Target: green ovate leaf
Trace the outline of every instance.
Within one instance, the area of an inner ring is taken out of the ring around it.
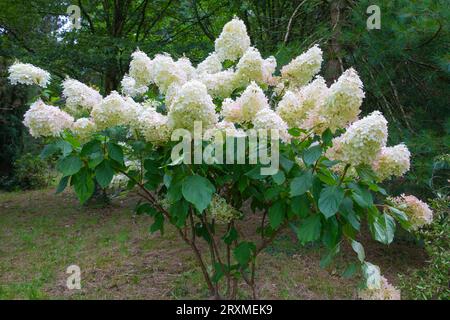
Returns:
[[[315,163],[320,157],[322,154],[322,149],[320,145],[314,145],[309,148],[304,152],[303,157],[304,163],[307,165],[311,165]]]
[[[65,189],[67,186],[68,182],[70,178],[70,176],[65,176],[63,177],[62,177],[58,185],[55,193],[58,194],[65,190]]]
[[[297,236],[299,240],[302,244],[309,242],[318,240],[320,238],[322,223],[321,225],[321,220],[320,215],[316,214],[316,215],[311,216],[306,219],[302,221],[297,231]]]
[[[124,160],[124,157],[122,149],[120,146],[111,142],[108,142],[107,144],[107,148],[108,154],[110,159],[114,160],[121,164],[123,164]]]
[[[109,162],[110,161],[104,160],[95,168],[95,176],[97,181],[102,188],[106,188],[110,183],[114,175],[114,171],[111,166]]]
[[[252,257],[252,253],[256,251],[256,245],[251,242],[241,242],[233,251],[234,256],[237,261],[241,266],[245,267],[250,261]]]
[[[75,155],[70,155],[60,160],[57,165],[57,169],[64,175],[62,176],[70,176],[76,174],[82,168],[83,164],[83,163],[79,157]]]
[[[75,192],[79,200],[83,204],[90,198],[94,192],[95,188],[95,184],[90,171],[86,168],[82,168],[79,172],[72,176],[71,180],[74,187]]]
[[[293,179],[290,184],[290,193],[291,197],[293,197],[301,195],[308,191],[312,186],[313,182],[313,175],[311,170],[310,170],[303,172],[300,176]]]
[[[364,262],[365,258],[365,252],[363,246],[358,241],[352,240],[351,243],[352,249],[357,253],[358,259],[361,261],[359,262]]]
[[[276,202],[270,207],[268,214],[270,224],[273,229],[275,229],[279,227],[284,219],[286,214],[286,207],[285,203],[281,200],[280,200]]]
[[[326,218],[328,218],[336,214],[339,208],[344,197],[344,191],[341,187],[337,186],[328,186],[321,190],[318,205],[320,210]]]
[[[215,192],[215,188],[213,184],[207,179],[198,175],[192,175],[194,176],[189,176],[183,181],[182,186],[182,195],[188,202],[192,203],[195,207],[200,213],[207,208],[211,201],[213,193]]]

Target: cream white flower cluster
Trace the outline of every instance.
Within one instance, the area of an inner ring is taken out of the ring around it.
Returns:
[[[223,224],[230,223],[232,220],[240,218],[241,214],[240,212],[227,203],[225,199],[217,194],[214,194],[213,196],[208,210],[212,217],[218,223]]]
[[[114,91],[103,99],[99,93],[75,80],[69,79],[65,81],[63,94],[66,98],[66,104],[69,110],[80,109],[91,113],[73,124],[73,132],[82,138],[96,130],[100,130],[119,125],[129,126],[149,142],[159,145],[169,140],[172,131],[178,128],[193,130],[194,121],[200,121],[211,138],[216,132],[226,132],[236,136],[244,136],[247,129],[278,129],[282,140],[288,144],[291,139],[287,129],[297,127],[321,134],[328,128],[333,132],[341,128],[347,128],[345,133],[334,139],[334,145],[327,154],[330,158],[355,166],[361,164],[372,165],[380,180],[405,173],[409,167],[409,152],[405,146],[386,147],[387,132],[386,119],[377,111],[359,121],[358,117],[364,95],[362,82],[354,69],[348,69],[328,88],[323,77],[317,76],[323,60],[321,49],[316,45],[295,58],[281,69],[281,76],[274,76],[277,65],[274,57],[263,58],[258,50],[252,46],[244,23],[235,17],[225,25],[215,44],[215,51],[194,67],[188,58],[173,59],[169,54],[157,54],[152,59],[140,50],[133,52],[129,72],[121,82],[122,94]],[[144,103],[138,103],[132,98],[143,96],[153,84],[163,94],[166,113]],[[269,100],[264,91],[269,87],[277,94]],[[29,79],[36,72],[29,72]],[[225,70],[223,64],[231,66]]]
[[[170,139],[171,130],[168,125],[168,117],[157,112],[155,108],[150,107],[143,110],[142,114],[138,117],[138,123],[139,129],[145,140],[152,143],[156,145],[162,144]]]
[[[222,108],[222,115],[226,121],[238,123],[242,124],[243,123],[252,121],[260,110],[270,108],[268,100],[263,91],[255,82],[252,82],[244,91],[239,98],[237,98],[234,102],[231,98],[227,98],[223,103]]]
[[[322,55],[322,51],[317,44],[307,51],[299,56],[295,58],[288,64],[284,66],[281,70],[282,79],[288,81],[290,87],[297,87],[305,85],[320,71],[321,65],[323,60]]]
[[[88,118],[79,118],[73,123],[72,128],[73,133],[77,135],[80,139],[84,140],[88,140],[97,130],[97,127],[95,123],[92,119]]]
[[[29,130],[31,135],[36,138],[41,137],[58,136],[66,129],[70,129],[74,120],[73,117],[56,107],[47,105],[41,100],[38,100],[32,104],[29,110],[25,113],[23,123]]]
[[[421,201],[417,198],[415,196],[402,194],[398,197],[388,199],[393,202],[395,207],[405,212],[408,217],[412,230],[416,230],[426,225],[431,223],[433,219],[433,213],[427,204]]]
[[[399,290],[389,283],[385,277],[381,276],[380,279],[380,283],[378,287],[368,288],[359,291],[358,294],[359,299],[366,300],[401,300],[401,294]]]
[[[240,58],[247,50],[250,46],[251,43],[247,31],[245,24],[238,18],[233,18],[230,22],[226,23],[220,35],[215,41],[215,52],[217,53],[219,60],[223,62],[223,61],[227,60],[234,61]]]
[[[186,129],[192,131],[194,128],[194,121],[201,121],[203,129],[207,129],[218,123],[218,116],[215,111],[215,106],[210,95],[207,92],[206,86],[202,83],[196,80],[192,80],[184,84],[180,89],[169,109],[168,117],[171,128],[177,128]]]
[[[149,89],[147,86],[143,85],[138,85],[135,79],[134,78],[127,75],[125,75],[122,80],[121,82],[122,92],[123,94],[134,98],[135,97],[141,96],[145,94],[148,90]]]
[[[362,164],[366,164],[370,165],[374,160],[380,151],[386,144],[388,134],[387,129],[387,122],[380,112],[374,110],[374,112],[360,120],[356,121],[347,128],[346,132],[340,136],[333,139],[333,147],[327,150],[327,156],[333,160],[339,160],[345,163],[355,166]]]
[[[129,124],[133,120],[133,116],[136,116],[134,111],[136,106],[134,102],[131,98],[127,98],[122,96],[116,91],[112,91],[108,96],[103,99],[101,103],[97,105],[92,109],[91,116],[100,131],[101,130],[118,125],[122,125]]]
[[[393,176],[403,176],[410,168],[410,153],[405,144],[400,144],[392,147],[383,147],[372,164],[372,168],[377,175],[378,180],[382,181],[389,178]]]
[[[50,74],[46,71],[31,64],[26,64],[17,62],[12,65],[8,68],[9,74],[9,79],[12,85],[19,84],[17,83],[28,85],[37,85],[46,88],[49,83],[51,78]]]
[[[97,91],[78,81],[73,79],[68,78],[62,83],[63,89],[62,95],[66,98],[66,105],[69,110],[75,114],[81,113],[85,111],[90,112],[94,106],[102,102],[102,97]]]

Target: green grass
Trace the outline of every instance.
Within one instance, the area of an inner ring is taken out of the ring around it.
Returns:
[[[52,189],[26,192],[0,193],[0,299],[179,299],[186,298],[199,299],[208,298],[208,292],[193,256],[173,228],[166,226],[164,235],[148,233],[148,229],[152,221],[148,216],[136,216],[131,213],[137,198],[116,199],[106,208],[92,208],[80,206],[71,191],[56,195]],[[354,254],[346,248],[342,257],[331,267],[325,270],[319,268],[320,252],[317,246],[301,247],[290,234],[286,233],[263,252],[258,260],[257,283],[261,298],[280,299],[354,299],[358,279],[344,279],[339,275],[348,261],[354,259]],[[370,261],[380,265],[385,275],[395,284],[399,272],[403,273],[421,264],[424,259],[422,251],[412,244],[394,244],[387,248],[371,242],[366,248]],[[69,290],[66,286],[66,268],[73,264],[80,266],[82,290]],[[241,298],[249,298],[249,292],[244,284],[240,284],[237,295]]]

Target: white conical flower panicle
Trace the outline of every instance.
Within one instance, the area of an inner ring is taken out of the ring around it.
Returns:
[[[272,57],[267,58],[269,59],[264,60],[258,50],[254,47],[250,47],[244,54],[239,61],[236,67],[236,81],[239,86],[243,86],[248,85],[251,81],[255,81],[259,84],[265,83],[269,83],[274,72],[276,68],[276,60]]]
[[[335,83],[331,85],[327,99],[325,103],[323,112],[327,118],[327,125],[333,133],[337,128],[345,128],[350,123],[357,120],[362,102],[365,95],[363,89],[363,84],[354,68],[350,68],[343,73]]]
[[[196,80],[191,80],[183,85],[179,90],[175,98],[174,98],[168,114],[170,126],[175,129],[177,128],[181,128],[189,130],[193,130],[195,121],[201,121],[204,130],[208,129],[218,122],[218,116],[215,111],[215,106],[210,95],[208,94],[206,86],[202,83]]]
[[[226,121],[241,123],[247,122],[251,122],[259,111],[266,108],[269,108],[269,104],[267,98],[264,93],[262,89],[253,81],[244,91],[240,97],[235,100],[237,101],[228,100],[224,101],[222,105],[222,115]]]
[[[186,57],[180,57],[175,63],[176,67],[183,71],[186,76],[186,80],[190,80],[194,78],[196,75],[196,70],[192,65],[191,61]]]
[[[381,276],[380,279],[380,286],[376,288],[366,288],[358,292],[358,298],[364,300],[401,300],[401,296],[400,291],[389,283],[385,277]]]
[[[95,105],[99,104],[102,100],[102,96],[97,91],[78,81],[73,79],[68,78],[62,83],[63,89],[62,95],[66,98],[66,105],[69,110],[75,114],[78,114],[84,112],[90,112]]]
[[[293,87],[297,87],[302,86],[308,83],[320,70],[322,61],[323,61],[322,55],[322,51],[317,44],[304,53],[294,59],[288,64],[284,66],[281,70],[281,74],[283,79],[289,81],[289,85]]]
[[[119,125],[125,125],[129,123],[130,111],[130,105],[120,94],[113,90],[107,97],[105,97],[101,103],[97,105],[92,109],[91,116],[99,129],[101,130]]]
[[[140,86],[137,84],[135,79],[127,75],[125,75],[122,80],[121,82],[122,92],[123,94],[132,97],[138,97],[143,95],[148,91],[148,87],[144,85]]]
[[[218,53],[213,52],[205,59],[200,63],[198,65],[196,69],[196,73],[199,75],[206,73],[211,74],[217,73],[221,71],[222,69],[222,64],[217,54]]]
[[[407,195],[403,194],[398,197],[390,198],[388,199],[393,203],[396,208],[405,212],[408,218],[411,225],[411,230],[416,230],[426,225],[431,223],[433,220],[433,213],[427,204],[421,201],[413,195]]]
[[[250,41],[245,24],[239,18],[234,18],[224,26],[222,31],[219,37],[215,41],[215,51],[217,54],[220,61],[230,60],[235,61],[241,57],[247,50],[250,46]]]
[[[137,50],[132,55],[132,59],[130,63],[130,67],[129,74],[136,82],[135,86],[138,87],[147,86],[153,82],[152,76],[153,62],[143,51]]]
[[[170,138],[171,131],[168,125],[168,117],[159,113],[153,107],[148,107],[140,114],[138,119],[139,125],[139,129],[145,140],[154,144],[158,145],[168,141]]]
[[[271,108],[265,108],[257,112],[253,120],[254,129],[277,130],[279,138],[284,142],[289,142],[290,138],[291,138],[288,132],[288,127],[281,117],[276,114]]]
[[[54,106],[46,105],[42,100],[38,100],[32,104],[29,110],[25,113],[23,123],[29,130],[30,134],[35,138],[42,137],[57,137],[66,129],[70,129],[74,121],[74,118],[65,112]]]
[[[372,166],[373,169],[376,174],[379,181],[382,181],[389,178],[393,176],[402,176],[409,171],[410,167],[410,157],[411,155],[406,145],[401,144],[391,147],[383,147],[377,156]]]
[[[288,90],[284,95],[278,105],[277,112],[290,127],[296,127],[304,129],[315,129],[315,132],[319,132],[318,128],[322,126],[326,121],[325,116],[321,113],[321,109],[328,93],[328,89],[323,78],[318,76],[314,81],[298,90],[294,91]]]
[[[177,65],[173,60],[168,54],[159,54],[154,57],[152,65],[151,75],[152,80],[158,87],[161,93],[165,94],[171,85],[180,85],[184,84],[188,80],[188,76],[185,71],[181,66],[186,67],[186,65],[181,63]]]
[[[72,128],[72,132],[76,135],[82,140],[86,140],[95,133],[97,128],[94,122],[89,118],[79,118],[73,123]]]
[[[387,121],[379,111],[374,111],[374,112],[360,120],[356,121],[349,127],[345,133],[338,137],[333,139],[333,147],[327,150],[327,156],[333,160],[338,160],[356,166],[362,164],[372,164],[378,154],[386,144],[388,134],[387,133]]]
[[[46,71],[31,64],[26,64],[17,62],[12,65],[8,68],[9,74],[9,80],[12,85],[19,84],[17,83],[28,85],[37,85],[46,88],[49,83],[51,78],[50,74]]]

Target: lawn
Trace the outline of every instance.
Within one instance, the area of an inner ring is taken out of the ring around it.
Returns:
[[[189,249],[169,224],[163,235],[149,233],[148,229],[152,221],[148,216],[137,216],[132,212],[138,197],[115,198],[107,208],[81,207],[73,193],[68,191],[55,196],[53,189],[0,194],[0,299],[175,299],[190,298],[199,299],[208,298],[208,290],[203,284],[202,275]],[[344,245],[343,253],[328,270],[319,268],[320,250],[318,246],[301,247],[288,230],[262,253],[258,262],[258,287],[261,299],[352,299],[356,297],[356,289],[360,279],[356,277],[348,279],[341,276],[347,264],[354,261],[354,253]],[[405,274],[422,266],[426,259],[425,252],[405,235],[400,234],[396,241],[388,247],[375,243],[364,236],[359,240],[366,244],[367,260],[380,266],[385,276],[395,285],[398,281],[398,274]],[[66,288],[67,266],[77,264],[81,269],[81,290],[70,290]],[[249,293],[243,284],[239,291],[239,298],[249,298]],[[252,227],[252,214],[241,225]]]

